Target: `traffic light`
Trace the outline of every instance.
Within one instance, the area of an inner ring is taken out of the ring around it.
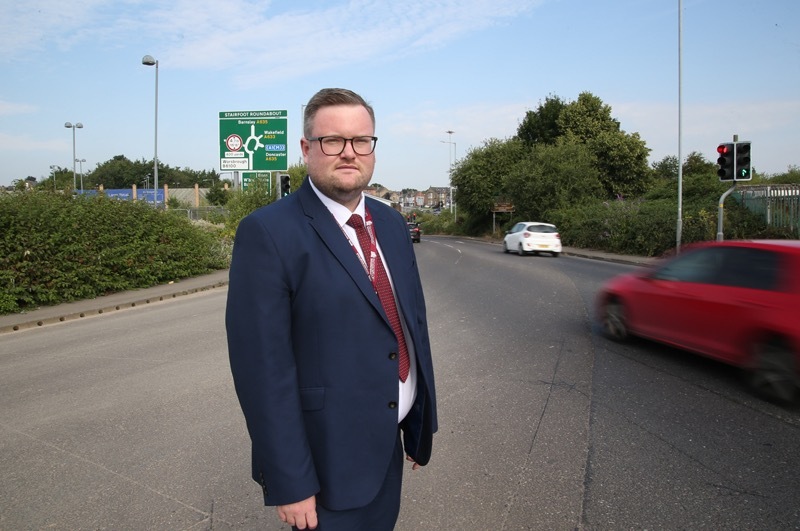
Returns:
[[[735,145],[736,160],[735,158],[735,175],[734,180],[751,180],[752,177],[751,172],[751,159],[750,154],[751,142],[737,142]]]
[[[735,180],[734,170],[735,154],[735,144],[731,143],[725,143],[719,145],[717,149],[719,156],[717,163],[720,166],[717,172],[720,181]]]
[[[280,197],[284,197],[288,196],[291,192],[291,188],[290,175],[288,174],[280,174]]]

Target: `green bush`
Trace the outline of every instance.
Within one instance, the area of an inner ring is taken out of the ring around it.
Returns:
[[[676,247],[677,211],[674,199],[635,200],[597,201],[566,209],[555,210],[548,213],[548,220],[558,226],[564,246],[602,250],[615,253],[648,256],[661,256]],[[722,220],[725,239],[762,238],[796,238],[790,230],[771,228],[759,217],[729,197]],[[681,239],[682,244],[715,240],[718,229],[718,212],[701,201],[689,201],[683,205]]]
[[[170,215],[145,204],[97,197],[91,198],[38,191],[0,195],[0,314],[19,312],[40,306],[89,298],[118,291],[147,287],[209,272],[227,267],[229,263],[228,247],[220,237],[220,229],[212,226],[197,227],[184,217]]]
[[[460,234],[460,229],[455,221],[453,213],[448,210],[444,209],[438,215],[431,212],[418,212],[418,216],[416,221],[420,224],[423,236],[427,234],[449,234],[456,235]]]
[[[246,190],[238,190],[231,192],[226,205],[228,213],[225,223],[225,236],[232,239],[235,235],[236,230],[240,221],[249,214],[261,207],[273,202],[273,197],[274,193],[270,189],[269,182],[265,179],[254,179],[250,181]]]

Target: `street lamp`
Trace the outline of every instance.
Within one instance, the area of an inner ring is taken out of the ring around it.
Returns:
[[[76,179],[76,160],[77,162],[76,153],[76,143],[75,128],[83,128],[82,123],[78,122],[73,125],[71,122],[66,122],[64,126],[72,129],[73,143],[73,193],[77,186]]]
[[[157,148],[158,142],[157,140],[158,124],[158,61],[149,55],[145,55],[142,59],[142,64],[148,66],[155,66],[155,122],[154,145],[154,205],[157,206],[158,178],[158,167]]]
[[[301,137],[304,138],[305,136],[304,128],[305,126],[305,112],[306,104],[301,104],[301,109],[300,113],[301,125],[300,129]],[[302,165],[303,161],[302,149],[299,154],[298,165]]]
[[[450,184],[449,188],[450,194],[450,208],[451,214],[453,211],[453,196],[452,175],[452,171],[453,159],[456,155],[456,143],[452,141],[452,135],[455,131],[449,130],[445,131],[449,136],[449,141],[440,141],[443,143],[451,144],[453,147],[452,154],[450,157],[450,167],[449,171],[450,177]],[[450,156],[450,150],[449,153]]]
[[[87,159],[75,159],[75,162],[79,163],[81,180],[81,193],[83,193],[83,176],[82,163],[87,161],[85,160]]]

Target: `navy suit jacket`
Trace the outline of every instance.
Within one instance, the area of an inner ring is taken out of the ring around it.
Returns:
[[[226,315],[226,326],[232,375],[252,443],[253,477],[263,487],[266,505],[281,505],[296,502],[317,494],[319,502],[329,509],[344,510],[364,506],[374,498],[384,479],[396,443],[398,388],[397,340],[363,266],[332,215],[315,194],[307,179],[298,191],[245,217],[238,227],[233,252]],[[377,236],[416,354],[418,381],[416,402],[401,425],[405,452],[423,466],[430,460],[432,437],[437,428],[434,381],[425,304],[413,247],[403,215],[383,204],[366,197]]]

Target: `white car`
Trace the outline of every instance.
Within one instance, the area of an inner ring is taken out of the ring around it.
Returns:
[[[503,241],[503,251],[507,253],[515,250],[520,256],[530,253],[546,252],[550,253],[557,258],[562,251],[562,247],[559,234],[555,226],[551,224],[538,222],[532,222],[520,222],[513,226],[511,230],[507,231]]]

